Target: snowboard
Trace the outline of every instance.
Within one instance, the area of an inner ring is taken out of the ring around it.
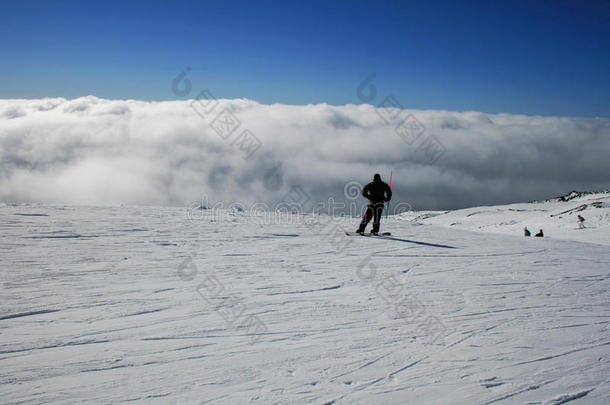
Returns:
[[[365,233],[361,234],[357,232],[345,232],[346,235],[351,236],[367,236],[371,237],[380,236],[391,236],[391,233],[389,232],[380,232],[379,234],[375,235],[371,233]]]

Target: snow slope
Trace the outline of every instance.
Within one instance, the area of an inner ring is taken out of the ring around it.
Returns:
[[[401,215],[398,219],[471,231],[495,233],[518,236],[523,236],[523,230],[525,226],[531,231],[532,236],[542,228],[546,237],[610,245],[610,192],[593,193],[587,194],[572,192],[566,196],[547,201],[484,207],[477,207],[452,211],[410,212]],[[578,229],[577,215],[584,216],[586,229],[582,230]]]
[[[387,220],[382,229],[392,231],[393,238],[345,237],[342,231],[355,229],[358,220],[350,218],[261,216],[246,212],[201,212],[200,216],[188,218],[184,209],[148,207],[95,207],[20,205],[0,205],[0,296],[0,396],[2,403],[65,404],[77,403],[350,404],[453,404],[528,403],[533,404],[608,403],[610,396],[609,270],[610,256],[607,246],[559,239],[546,215],[560,211],[558,202],[536,204],[541,213],[514,211],[519,223],[500,226],[491,214],[463,215],[465,210],[419,221]],[[523,224],[536,228],[533,218],[539,218],[550,238],[525,238],[501,234],[520,231]],[[582,235],[607,235],[589,207],[584,216],[599,228],[578,232]],[[566,214],[555,228],[566,233],[576,222]],[[497,233],[470,232],[473,228]],[[494,212],[494,206],[478,209]]]

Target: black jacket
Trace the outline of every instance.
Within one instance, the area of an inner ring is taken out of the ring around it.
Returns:
[[[390,186],[384,182],[380,180],[381,181],[374,181],[366,185],[363,189],[362,195],[366,198],[372,203],[376,203],[385,202],[390,200],[392,196],[392,192]]]

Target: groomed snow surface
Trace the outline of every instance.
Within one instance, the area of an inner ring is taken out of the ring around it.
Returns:
[[[610,399],[610,296],[609,291],[610,265],[607,195],[590,195],[571,200],[470,209],[446,213],[409,213],[385,219],[381,230],[393,232],[390,238],[346,237],[343,232],[355,230],[358,218],[306,217],[230,211],[188,213],[181,208],[1,205],[0,398],[2,403],[69,404],[73,403],[352,404],[519,404],[608,403]],[[576,213],[551,216],[584,205],[587,230],[576,230]],[[534,231],[544,227],[547,238],[522,237],[523,225]]]

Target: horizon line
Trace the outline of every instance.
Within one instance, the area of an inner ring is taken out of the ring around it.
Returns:
[[[441,109],[419,108],[408,108],[377,106],[366,103],[361,103],[331,104],[327,102],[300,104],[283,103],[281,102],[267,103],[245,97],[227,98],[220,97],[214,99],[225,101],[247,101],[266,106],[270,106],[279,105],[295,107],[320,106],[325,105],[330,107],[369,106],[376,109],[387,108],[393,108],[405,111],[427,111],[434,112],[465,113],[477,113],[489,115],[505,115],[534,117],[557,118],[594,119],[610,119],[610,116],[594,116],[550,115],[506,112],[488,112],[476,110],[455,110]],[[184,99],[180,98],[156,99],[120,98],[113,98],[101,97],[91,94],[70,98],[59,96],[47,96],[35,98],[6,98],[0,97],[0,101],[30,101],[54,99],[62,99],[68,101],[72,101],[84,98],[93,98],[101,100],[114,101],[154,103],[173,102],[185,102],[197,100],[197,98],[188,98]]]

